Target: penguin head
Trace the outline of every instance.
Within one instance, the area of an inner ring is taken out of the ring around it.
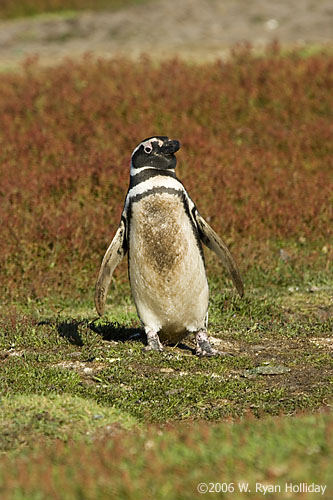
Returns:
[[[174,154],[180,149],[180,144],[178,140],[171,140],[165,136],[156,136],[145,139],[133,151],[131,159],[131,169],[134,170],[146,166],[159,169],[175,169],[177,160]]]

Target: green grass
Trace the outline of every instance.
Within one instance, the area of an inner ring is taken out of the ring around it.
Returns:
[[[314,410],[328,405],[332,397],[332,360],[330,348],[332,337],[332,283],[318,281],[316,286],[305,283],[301,286],[264,286],[257,288],[248,286],[244,299],[237,298],[231,289],[225,289],[225,281],[211,278],[210,333],[217,348],[233,354],[212,359],[200,359],[193,355],[194,339],[189,337],[179,346],[165,348],[163,353],[144,353],[142,349],[145,341],[135,310],[130,298],[128,284],[113,285],[106,316],[98,320],[91,301],[74,303],[70,301],[31,303],[23,307],[10,308],[3,312],[0,341],[2,362],[0,369],[0,392],[14,398],[19,394],[46,395],[64,394],[93,400],[104,406],[117,408],[142,422],[171,422],[190,419],[214,420],[231,416],[238,417],[251,410],[256,416],[286,414],[290,415],[299,410]],[[111,297],[117,286],[119,290]]]
[[[262,498],[257,488],[275,488],[276,493],[266,493],[265,498],[276,499],[298,498],[297,494],[289,494],[285,487],[316,484],[324,489],[325,494],[308,494],[304,498],[331,498],[333,485],[332,462],[332,437],[333,415],[325,413],[318,415],[299,415],[295,418],[268,417],[259,421],[249,417],[235,422],[221,422],[208,425],[204,422],[165,428],[150,426],[138,432],[117,432],[113,436],[99,435],[90,443],[74,442],[64,445],[58,441],[52,445],[41,442],[18,456],[0,457],[0,490],[2,500],[39,500],[48,498],[74,499],[100,499],[109,498],[141,500],[146,499],[188,499],[205,497],[196,490],[199,483],[205,483],[213,492],[208,494],[209,498]],[[228,494],[213,493],[220,488],[229,488]],[[245,494],[239,490],[247,485],[249,491]]]
[[[129,428],[136,423],[135,419],[116,409],[102,406],[93,401],[71,396],[66,394],[58,395],[54,394],[44,395],[21,394],[14,396],[5,396],[1,399],[0,414],[0,453],[10,450],[17,452],[28,446],[33,445],[40,439],[54,440],[58,439],[63,441],[76,440],[83,437],[87,439],[92,435],[96,434],[101,429]]]

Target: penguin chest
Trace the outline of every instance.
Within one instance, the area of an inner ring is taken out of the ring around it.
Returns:
[[[191,221],[179,196],[166,193],[147,196],[132,205],[129,241],[129,270],[132,294],[141,320],[146,327],[162,332],[169,341],[177,341],[177,337],[185,332],[197,330],[203,326],[208,305],[208,288],[204,264],[200,249],[200,244],[197,239]]]

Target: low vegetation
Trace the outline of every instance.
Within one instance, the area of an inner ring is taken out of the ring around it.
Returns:
[[[88,58],[82,63],[67,62],[55,68],[42,69],[29,60],[24,72],[1,75],[2,96],[0,100],[1,164],[1,198],[0,213],[3,235],[0,244],[0,263],[3,277],[2,298],[6,301],[38,301],[50,295],[71,298],[72,303],[90,293],[101,258],[117,226],[128,184],[130,154],[136,144],[146,136],[162,133],[181,140],[177,171],[202,214],[219,233],[225,237],[244,273],[252,272],[250,285],[280,283],[288,275],[289,284],[293,285],[299,273],[302,281],[306,269],[323,271],[320,281],[329,275],[332,252],[332,193],[331,189],[332,155],[332,122],[330,113],[332,76],[332,57],[319,54],[303,59],[295,54],[283,58],[273,50],[266,58],[254,59],[248,51],[240,51],[230,62],[193,66],[175,60],[156,67],[144,58],[135,65],[124,60],[93,61]],[[122,266],[121,280],[126,274],[126,265]],[[215,276],[217,268],[208,267]]]
[[[42,443],[20,456],[0,458],[0,490],[2,500],[22,499],[26,500],[49,499],[70,500],[77,497],[91,500],[109,498],[136,500],[153,499],[166,500],[173,499],[214,498],[257,499],[262,497],[276,500],[303,497],[308,499],[329,498],[333,487],[332,472],[332,414],[300,415],[297,419],[272,417],[259,421],[248,418],[242,421],[207,424],[178,425],[162,429],[153,425],[141,433],[110,432],[103,435],[98,435],[89,443],[64,443],[58,440],[51,448]],[[298,493],[290,488],[299,488],[300,484],[319,485],[325,488],[324,493]],[[198,492],[198,486],[205,483],[201,490],[207,485],[207,495]]]

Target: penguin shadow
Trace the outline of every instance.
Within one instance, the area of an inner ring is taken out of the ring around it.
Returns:
[[[67,340],[72,344],[81,347],[85,344],[82,338],[81,333],[79,330],[79,326],[84,322],[81,321],[70,320],[66,321],[63,321],[55,325],[59,335]]]
[[[133,341],[138,341],[145,345],[145,336],[144,331],[139,328],[129,328],[116,323],[110,323],[106,325],[97,325],[94,321],[84,320],[79,321],[70,319],[68,320],[62,321],[56,324],[56,328],[60,336],[68,341],[72,344],[81,347],[85,344],[85,338],[88,333],[89,336],[89,330],[99,334],[102,340],[118,342]]]
[[[105,341],[121,342],[120,343],[129,341],[142,343],[143,348],[147,344],[145,332],[141,327],[125,327],[118,323],[111,323],[99,325],[94,322],[97,320],[79,320],[69,319],[64,321],[56,322],[49,320],[44,320],[39,322],[38,325],[44,325],[46,324],[54,326],[61,337],[65,339],[73,345],[80,347],[82,347],[86,342],[85,338],[89,331],[90,330],[99,335]],[[166,346],[173,350],[176,347],[185,353],[195,353],[195,349],[186,343],[180,342],[179,344]]]
[[[142,344],[146,344],[146,336],[143,329],[136,327],[126,327],[121,325],[117,323],[111,323],[100,325],[96,325],[93,321],[89,323],[89,328],[93,331],[101,336],[103,340],[107,341],[122,342],[128,341],[141,342]]]

